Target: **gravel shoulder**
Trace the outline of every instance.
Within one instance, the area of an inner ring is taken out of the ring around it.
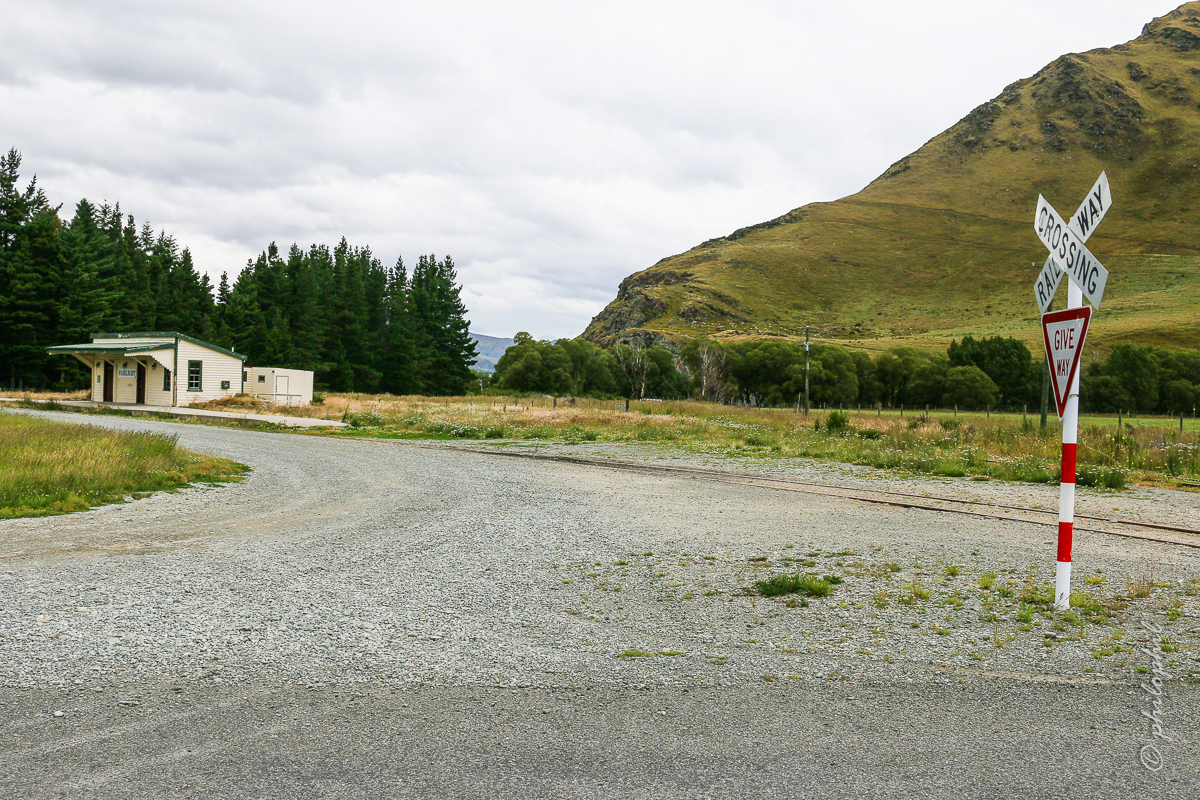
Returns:
[[[257,783],[272,763],[332,796],[387,795],[369,776],[385,776],[414,796],[797,796],[788,781],[843,774],[845,796],[871,796],[871,787],[957,797],[963,791],[930,739],[952,734],[956,759],[996,754],[996,776],[956,766],[986,786],[1026,787],[1012,796],[1041,796],[1066,779],[1050,770],[1056,756],[1089,796],[1116,796],[1121,787],[1150,786],[1155,797],[1194,796],[1199,786],[1197,687],[1184,679],[1198,673],[1200,552],[1147,542],[1080,536],[1074,550],[1079,585],[1114,608],[1129,579],[1155,583],[1151,597],[1124,602],[1103,624],[1049,614],[1022,616],[1021,591],[1053,575],[1052,528],[585,466],[489,456],[426,443],[334,439],[103,417],[92,424],[179,434],[181,445],[252,465],[243,483],[177,492],[62,517],[0,522],[0,713],[14,735],[0,746],[0,789],[13,796],[55,796],[76,785],[94,796],[119,796],[139,783],[100,761],[120,751],[115,731],[145,744],[142,765],[175,764],[163,774],[195,781],[181,796],[220,796],[240,774],[245,796],[287,796],[279,784]],[[944,495],[1057,506],[1056,488],[955,481],[919,481],[831,464],[717,460],[659,450],[579,445],[563,452],[715,466]],[[1139,489],[1116,494],[1081,492],[1080,507],[1200,527],[1196,494]],[[1140,685],[1153,662],[1141,647],[1160,653],[1168,679],[1166,767],[1151,776],[1137,764],[1139,748],[1151,742]],[[794,606],[743,592],[759,577],[796,570],[841,576],[833,595]],[[171,750],[186,697],[206,746]],[[457,743],[444,771],[418,755],[430,735]],[[402,754],[386,762],[365,751],[391,741]],[[658,782],[639,787],[620,783],[629,774]],[[311,755],[324,727],[331,749]],[[312,771],[292,763],[308,751]],[[642,768],[621,768],[651,751]],[[565,726],[587,738],[555,736]]]

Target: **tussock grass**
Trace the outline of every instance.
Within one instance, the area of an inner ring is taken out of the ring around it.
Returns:
[[[61,423],[0,412],[0,518],[40,516],[84,510],[97,505],[123,501],[127,496],[174,488],[194,482],[215,482],[239,479],[249,468],[228,460],[194,453],[178,447],[175,436],[110,431],[90,426]]]

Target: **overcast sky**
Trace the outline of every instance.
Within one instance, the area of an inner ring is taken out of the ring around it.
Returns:
[[[68,217],[78,198],[113,202],[191,249],[200,270],[233,275],[269,243],[367,243],[385,263],[426,253],[453,255],[474,331],[504,337],[523,329],[542,339],[577,335],[614,295],[622,278],[674,253],[805,204],[848,195],[1014,81],[1032,74],[1060,54],[1122,43],[1137,36],[1143,24],[1179,5],[1157,0],[934,0],[833,2],[419,2],[64,2],[0,0],[0,148],[16,147],[24,157],[23,178],[34,175]]]

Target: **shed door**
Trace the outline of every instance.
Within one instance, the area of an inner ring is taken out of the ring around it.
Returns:
[[[275,392],[276,396],[274,399],[275,404],[278,405],[279,395],[283,395],[284,405],[290,405],[290,398],[288,397],[289,389],[289,376],[284,375],[282,376],[277,375],[275,378]]]
[[[114,375],[113,364],[110,362],[105,362],[104,367],[103,390],[103,401],[111,403],[114,397]]]

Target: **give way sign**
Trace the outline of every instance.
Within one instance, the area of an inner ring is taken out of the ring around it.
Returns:
[[[1062,310],[1043,314],[1042,323],[1046,350],[1059,418],[1063,418],[1068,399],[1078,368],[1090,320],[1092,309],[1086,305],[1079,308]]]

